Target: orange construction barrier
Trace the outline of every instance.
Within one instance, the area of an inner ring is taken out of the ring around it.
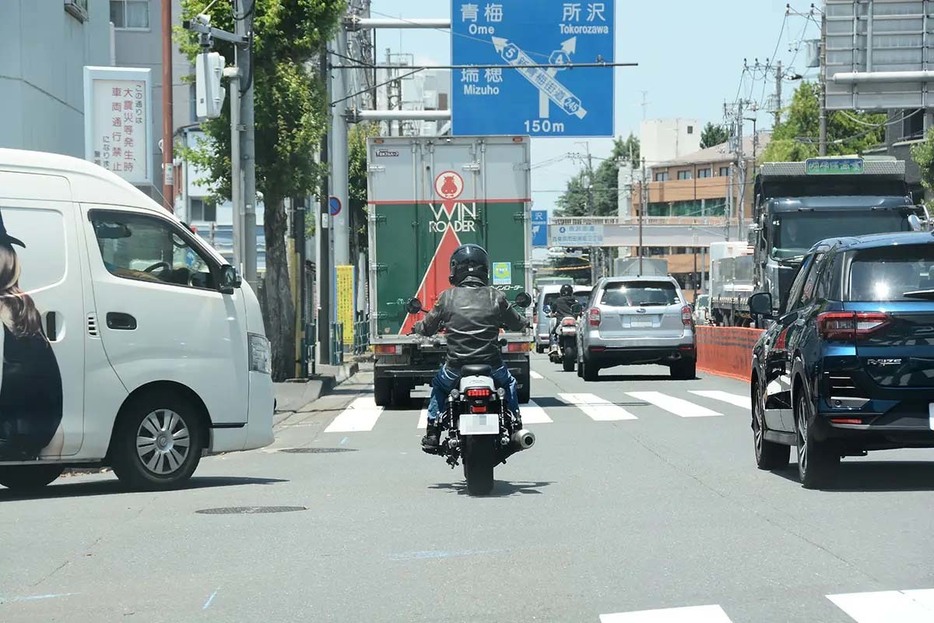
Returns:
[[[763,331],[762,329],[735,327],[702,326],[696,326],[697,368],[706,372],[746,381],[750,379],[753,348]]]

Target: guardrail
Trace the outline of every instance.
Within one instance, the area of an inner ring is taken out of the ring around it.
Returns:
[[[331,323],[331,365],[342,365],[344,362],[344,351],[343,328],[343,323],[338,322],[336,323]]]
[[[748,382],[751,376],[752,350],[764,330],[752,328],[704,326],[700,325],[696,327],[697,349],[697,368],[710,373],[729,377]]]

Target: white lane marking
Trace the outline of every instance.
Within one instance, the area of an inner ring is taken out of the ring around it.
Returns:
[[[584,393],[582,394],[559,394],[558,396],[561,400],[578,408],[595,421],[607,421],[630,420],[637,419],[637,417],[620,407],[593,394]]]
[[[731,404],[751,410],[751,398],[747,395],[733,394],[728,392],[717,390],[692,390],[690,393],[703,397]]]
[[[372,395],[355,399],[345,410],[338,415],[324,431],[325,433],[342,432],[363,432],[372,430],[384,408],[377,406]]]
[[[694,417],[700,417],[721,416],[722,414],[707,408],[685,400],[654,391],[646,391],[644,392],[627,392],[628,396],[647,402],[676,415],[687,418]]]
[[[534,371],[530,371],[530,378],[538,380],[540,380],[544,379],[544,376]]]
[[[532,424],[537,424],[552,423],[553,421],[542,408],[533,401],[531,401],[525,405],[520,405],[520,411],[523,425]]]
[[[427,422],[428,412],[427,408],[421,410],[417,426],[417,429],[427,429]]]
[[[933,431],[934,429],[934,403],[930,403],[929,406],[929,426]]]
[[[886,623],[896,621],[900,623],[929,623],[934,620],[934,589],[922,589],[923,590],[888,591],[827,595],[832,602],[858,623]]]
[[[600,623],[733,623],[719,605],[706,605],[704,606],[697,606],[608,614],[600,615]]]

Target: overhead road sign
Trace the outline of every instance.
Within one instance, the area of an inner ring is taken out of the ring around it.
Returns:
[[[532,247],[548,247],[548,212],[545,210],[532,210],[531,215],[532,241]]]
[[[452,74],[452,135],[498,135],[521,134],[546,137],[614,136],[614,38],[615,0],[577,2],[564,0],[452,0],[452,63],[461,68]],[[574,67],[578,63],[587,63],[589,67]]]

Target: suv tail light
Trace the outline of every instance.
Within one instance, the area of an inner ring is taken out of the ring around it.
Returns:
[[[602,319],[600,310],[596,307],[592,307],[588,312],[588,321],[590,326],[597,327],[601,324]]]
[[[684,305],[681,310],[681,315],[682,321],[685,326],[693,326],[693,315],[691,307],[688,305]]]
[[[835,340],[856,340],[864,338],[888,325],[890,321],[889,315],[881,312],[826,312],[818,315],[817,319],[819,333],[826,339]]]

